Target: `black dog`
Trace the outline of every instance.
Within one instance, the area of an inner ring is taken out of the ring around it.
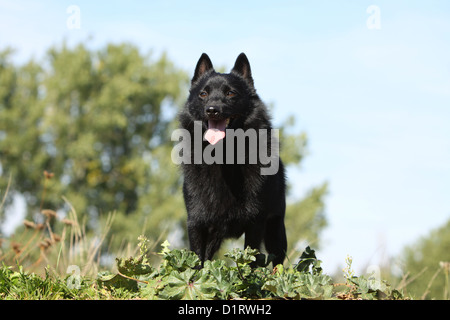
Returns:
[[[196,66],[187,103],[179,116],[181,128],[187,130],[192,138],[201,131],[200,139],[197,150],[191,143],[190,149],[185,149],[187,160],[182,165],[184,176],[183,192],[188,215],[187,226],[191,250],[197,253],[202,262],[210,260],[225,238],[238,238],[245,232],[245,245],[259,250],[263,240],[267,252],[276,255],[272,265],[282,263],[285,257],[287,245],[284,222],[285,208],[285,175],[283,165],[269,140],[273,131],[266,107],[256,93],[248,59],[245,54],[240,53],[230,74],[216,73],[207,54],[202,54]],[[267,168],[267,162],[260,159],[252,160],[252,156],[259,154],[262,149],[267,150],[278,171],[262,175],[262,169]],[[244,140],[235,139],[233,132],[267,132],[266,136],[246,134]],[[206,163],[197,161],[208,152],[215,157],[215,163]],[[228,142],[235,142],[246,143],[244,149],[238,144],[228,148]],[[238,159],[242,154],[242,150],[245,154],[244,158]]]

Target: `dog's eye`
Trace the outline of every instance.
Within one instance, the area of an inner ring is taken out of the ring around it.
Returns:
[[[205,91],[201,91],[199,95],[199,97],[204,98],[206,98],[208,95],[209,94]]]
[[[232,90],[230,90],[226,93],[227,97],[234,97],[236,94],[236,92]]]

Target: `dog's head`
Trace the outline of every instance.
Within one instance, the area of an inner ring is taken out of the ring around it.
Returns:
[[[239,55],[231,72],[227,74],[217,73],[214,69],[211,61],[207,54],[203,53],[198,62],[191,83],[191,87],[187,105],[189,112],[195,120],[202,121],[206,132],[205,138],[211,143],[215,143],[224,137],[226,128],[235,129],[242,128],[246,117],[251,113],[252,103],[249,101],[256,96],[249,62],[244,52]]]

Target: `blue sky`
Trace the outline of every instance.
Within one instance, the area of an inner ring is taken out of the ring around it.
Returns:
[[[323,235],[323,248],[318,253],[326,271],[335,271],[336,265],[344,265],[345,255],[352,255],[355,269],[360,273],[369,264],[380,264],[389,256],[399,253],[401,248],[443,224],[450,217],[450,1],[445,1],[226,1],[79,1],[0,1],[0,48],[11,46],[17,49],[16,60],[21,62],[33,57],[40,59],[50,45],[60,45],[64,38],[70,45],[82,41],[94,49],[107,43],[127,41],[138,45],[144,54],[151,50],[156,57],[164,50],[177,65],[191,74],[202,51],[208,53],[215,65],[230,68],[240,52],[245,52],[250,60],[256,87],[262,99],[275,105],[273,114],[275,126],[293,113],[297,120],[296,130],[307,132],[309,139],[309,155],[304,161],[301,169],[288,171],[294,196],[302,196],[310,187],[329,181],[330,192],[326,199],[326,212],[329,224]],[[80,29],[69,29],[66,22],[70,15],[66,10],[71,4],[80,8]],[[379,29],[368,29],[367,22],[374,14],[366,10],[372,5],[379,9]]]

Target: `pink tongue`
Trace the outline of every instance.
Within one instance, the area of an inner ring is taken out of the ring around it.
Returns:
[[[210,144],[214,145],[225,137],[226,120],[221,120],[217,121],[213,120],[208,120],[208,129],[205,134],[204,137]]]

